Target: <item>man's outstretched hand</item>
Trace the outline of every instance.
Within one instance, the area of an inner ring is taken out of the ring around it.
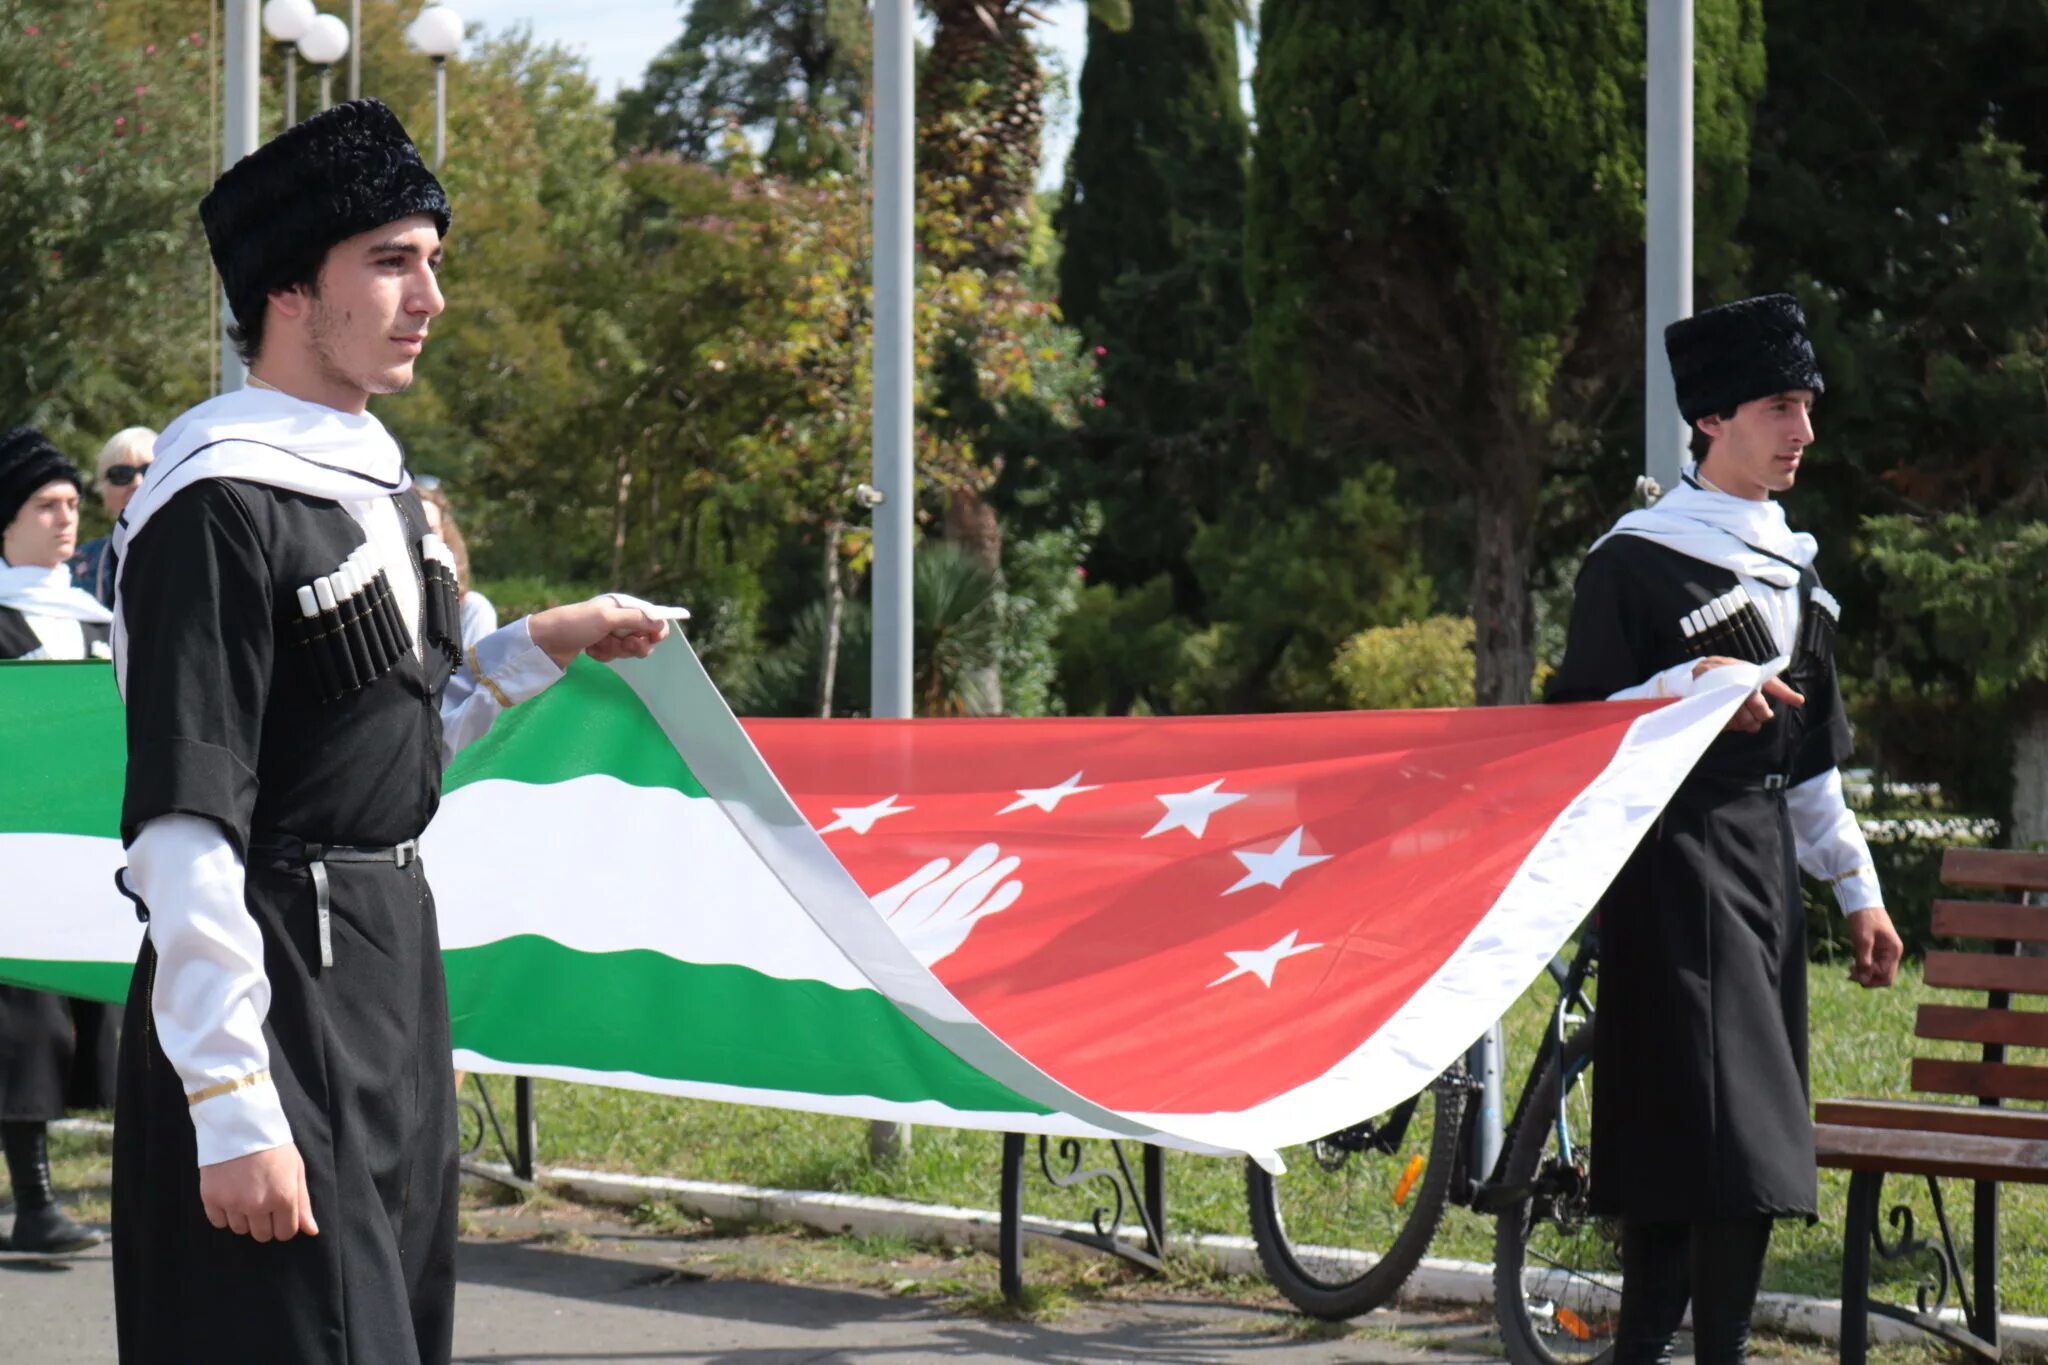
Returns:
[[[1764,682],[1759,692],[1751,694],[1730,720],[1726,728],[1731,732],[1754,733],[1771,719],[1773,712],[1767,698],[1773,698],[1797,706],[1804,704],[1805,698],[1780,679],[1773,676]],[[1721,656],[1702,658],[1695,666],[1691,675],[1696,679],[1711,669],[1735,664],[1741,661]]]
[[[563,669],[581,652],[603,663],[623,657],[645,658],[669,633],[669,621],[649,615],[649,605],[622,594],[606,594],[581,603],[546,609],[528,618],[533,641]]]
[[[200,1197],[211,1225],[264,1242],[288,1240],[301,1232],[313,1237],[320,1233],[313,1214],[303,1160],[294,1143],[200,1168]]]

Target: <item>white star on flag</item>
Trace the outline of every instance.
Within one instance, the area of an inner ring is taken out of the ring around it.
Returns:
[[[1266,852],[1233,851],[1233,855],[1246,867],[1246,875],[1222,894],[1227,895],[1257,886],[1283,887],[1288,878],[1303,869],[1329,859],[1330,855],[1303,855],[1301,848],[1305,827],[1298,826],[1276,849]]]
[[[1001,809],[997,814],[1008,814],[1030,806],[1046,812],[1054,812],[1061,800],[1079,793],[1100,789],[1095,785],[1077,785],[1083,774],[1078,771],[1063,782],[1052,787],[1036,789],[1017,789],[1017,794],[1020,799]]]
[[[886,817],[910,811],[915,807],[894,805],[898,797],[893,794],[864,807],[846,808],[832,808],[838,819],[819,830],[820,835],[848,828],[861,835],[868,834],[876,822]]]
[[[1155,826],[1142,837],[1148,838],[1178,828],[1186,829],[1197,839],[1204,837],[1210,816],[1244,798],[1244,794],[1220,792],[1223,779],[1218,779],[1190,792],[1156,795],[1156,799],[1166,807],[1166,812]]]
[[[1248,951],[1228,951],[1224,954],[1236,964],[1232,970],[1208,985],[1210,989],[1243,975],[1256,975],[1266,987],[1270,988],[1275,969],[1280,961],[1320,948],[1320,942],[1296,946],[1298,931],[1291,931],[1276,943],[1262,950]]]

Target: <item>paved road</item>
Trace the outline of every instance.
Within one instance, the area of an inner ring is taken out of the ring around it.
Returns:
[[[961,1311],[921,1285],[906,1292],[788,1283],[758,1257],[762,1240],[655,1237],[624,1225],[585,1223],[568,1232],[484,1216],[461,1247],[456,1360],[501,1365],[591,1365],[595,1363],[734,1365],[807,1362],[1094,1365],[1123,1361],[1160,1365],[1255,1362],[1259,1365],[1334,1365],[1338,1362],[1474,1362],[1498,1359],[1486,1329],[1449,1319],[1405,1318],[1398,1330],[1390,1320],[1335,1340],[1301,1339],[1296,1320],[1275,1311],[1158,1298],[1092,1302],[1045,1324],[993,1320]],[[0,1316],[8,1360],[39,1365],[99,1365],[114,1359],[110,1262],[105,1248],[73,1261],[50,1263],[0,1256]],[[735,1250],[739,1269],[698,1270]]]

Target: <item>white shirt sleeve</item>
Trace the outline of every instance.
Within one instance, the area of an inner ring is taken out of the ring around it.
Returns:
[[[476,644],[499,628],[498,614],[494,604],[480,592],[469,590],[460,597],[460,609],[462,640],[465,648]]]
[[[1847,914],[1883,905],[1883,899],[1866,838],[1845,799],[1839,769],[1833,769],[1787,790],[1787,800],[1796,841],[1799,864],[1809,875],[1832,884],[1840,908]]]
[[[452,675],[441,699],[442,759],[444,766],[467,745],[487,733],[499,714],[520,702],[530,699],[564,676],[564,671],[532,640],[528,618],[522,618],[483,637],[466,650],[466,666]]]
[[[1611,694],[1608,699],[1616,701],[1663,699],[1690,696],[1695,684],[1693,671],[1699,661],[1691,660],[1673,666],[1636,685]]]
[[[260,930],[245,904],[245,867],[216,822],[200,816],[174,813],[146,821],[128,850],[128,885],[149,910],[148,934],[158,958],[148,1004],[160,1046],[184,1086],[196,1135],[198,1164],[205,1166],[285,1145],[293,1139],[271,1076],[267,1042],[262,1031],[271,999]]]

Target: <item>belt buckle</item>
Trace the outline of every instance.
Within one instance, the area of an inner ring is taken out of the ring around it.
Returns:
[[[1788,786],[1788,777],[1782,773],[1770,773],[1763,779],[1763,790],[1770,791],[1782,790]]]
[[[418,849],[417,842],[409,840],[394,847],[394,861],[397,867],[402,868],[418,859]]]

